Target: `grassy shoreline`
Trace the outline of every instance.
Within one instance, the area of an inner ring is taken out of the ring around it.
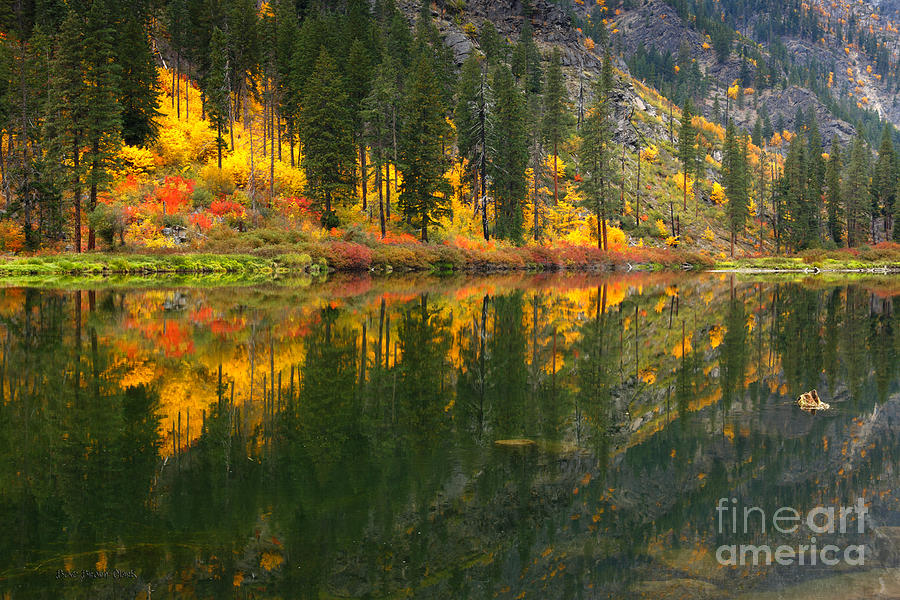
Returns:
[[[237,253],[162,250],[154,252],[100,252],[22,257],[8,257],[0,261],[0,281],[7,283],[31,279],[77,279],[101,281],[121,276],[150,278],[163,275],[169,277],[202,276],[213,282],[246,279],[261,281],[290,276],[320,276],[332,273],[402,273],[471,274],[509,272],[624,272],[637,270],[652,271],[709,271],[758,274],[771,273],[866,273],[889,274],[900,273],[900,244],[883,244],[873,248],[807,251],[793,256],[751,257],[715,262],[706,255],[675,249],[638,248],[605,252],[592,247],[572,246],[514,246],[483,249],[433,244],[390,244],[364,245],[343,240],[263,248]]]
[[[345,242],[314,243],[273,250],[228,254],[162,251],[153,253],[104,252],[23,257],[8,257],[0,262],[0,280],[34,277],[64,276],[92,278],[117,276],[194,275],[221,275],[267,277],[297,274],[320,275],[331,273],[390,273],[394,272],[469,273],[485,273],[511,271],[549,272],[556,271],[707,270],[714,262],[703,255],[681,251],[649,249],[638,249],[634,252],[603,252],[595,248],[568,246],[553,248],[538,246],[510,247],[484,250],[438,245],[382,245],[374,247]]]
[[[812,273],[900,273],[900,245],[891,243],[884,243],[871,247],[830,250],[815,249],[803,251],[796,255],[741,258],[716,262],[714,271],[722,271],[748,273],[777,273],[781,272]]]

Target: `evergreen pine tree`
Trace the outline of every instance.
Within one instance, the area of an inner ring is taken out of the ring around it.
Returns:
[[[394,104],[398,93],[396,86],[393,59],[385,52],[381,63],[376,67],[369,95],[364,101],[362,117],[365,124],[365,143],[371,148],[379,206],[379,219],[382,238],[386,233],[386,218],[382,180],[382,173],[387,167],[391,153],[392,141],[392,124],[394,120]]]
[[[764,146],[762,128],[762,121],[758,116],[757,118],[753,130],[751,139],[752,143],[758,147],[762,148]]]
[[[545,139],[552,147],[554,159],[554,205],[558,205],[558,156],[559,144],[564,137],[571,118],[568,109],[568,92],[566,88],[561,66],[561,59],[559,50],[554,48],[546,74],[546,81],[544,90],[543,133]]]
[[[476,53],[471,53],[463,63],[459,76],[457,92],[457,101],[454,113],[454,121],[457,132],[457,146],[460,161],[465,161],[466,168],[463,174],[470,184],[473,194],[473,204],[476,214],[478,209],[478,199],[481,195],[479,188],[479,171],[480,165],[478,159],[480,143],[480,93],[482,85],[482,66]]]
[[[596,217],[598,249],[608,250],[608,241],[606,233],[606,222],[608,215],[609,184],[612,174],[611,122],[610,121],[611,109],[609,96],[610,82],[608,78],[602,76],[595,82],[593,102],[589,109],[582,132],[582,145],[580,151],[581,174],[582,180],[579,184],[579,190],[583,196],[582,205]],[[610,64],[609,54],[605,58],[605,63]]]
[[[501,64],[494,68],[493,85],[496,102],[493,126],[491,130],[493,137],[489,144],[493,151],[490,163],[491,187],[495,202],[496,236],[517,243],[522,242],[523,228],[523,205],[527,190],[526,170],[528,163],[528,144],[526,126],[526,111],[524,95],[515,84],[513,75],[507,66]]]
[[[117,41],[117,61],[121,68],[119,105],[121,104],[122,140],[129,145],[141,146],[148,145],[155,141],[158,131],[156,120],[159,115],[159,93],[156,68],[149,35],[149,15],[134,5],[124,16],[124,22]]]
[[[452,191],[444,175],[449,164],[444,150],[449,132],[441,96],[440,84],[436,76],[433,61],[427,54],[421,54],[414,65],[404,98],[399,157],[403,177],[399,201],[399,207],[408,220],[420,229],[422,241],[428,242],[428,228],[450,213],[449,198]]]
[[[749,204],[747,166],[747,139],[736,132],[733,123],[729,122],[726,132],[724,144],[724,155],[722,165],[724,186],[728,200],[726,211],[731,235],[731,255],[734,256],[734,246],[738,235],[743,232],[749,212]]]
[[[897,184],[896,164],[897,160],[894,150],[892,140],[893,127],[886,123],[882,133],[882,137],[872,176],[872,215],[884,217],[884,230],[887,238],[889,237],[893,218]]]
[[[115,33],[111,10],[104,2],[94,1],[87,16],[84,44],[85,69],[84,78],[86,108],[84,126],[86,148],[84,159],[88,171],[89,207],[92,212],[96,207],[98,194],[111,182],[109,172],[121,144],[121,107],[118,101],[120,86],[120,66],[115,57]],[[95,249],[95,233],[92,225],[89,229],[88,250]]]
[[[227,16],[228,24],[226,35],[228,51],[228,73],[230,77],[229,88],[237,96],[237,100],[242,107],[244,128],[249,134],[249,175],[247,185],[247,190],[251,200],[251,210],[256,211],[256,198],[255,153],[254,138],[250,118],[250,106],[252,98],[256,96],[260,54],[257,17],[255,0],[229,0]]]
[[[327,228],[337,226],[337,219],[332,207],[332,201],[340,201],[352,196],[355,155],[352,133],[352,115],[349,108],[349,99],[344,80],[339,74],[336,65],[327,50],[323,48],[312,73],[304,88],[303,105],[299,120],[300,129],[303,133],[303,150],[302,165],[306,173],[309,195],[320,203],[323,210],[322,225]]]
[[[818,245],[820,240],[821,216],[824,198],[823,193],[826,166],[823,154],[822,138],[819,132],[818,123],[814,113],[810,110],[810,118],[808,128],[808,135],[809,141],[807,170],[808,184],[807,195],[808,201],[803,214],[805,219],[805,233],[802,245],[808,247]]]
[[[533,239],[538,240],[540,236],[540,211],[539,185],[543,164],[543,157],[541,127],[542,109],[543,76],[540,53],[534,41],[533,30],[530,21],[526,20],[513,55],[512,70],[525,93],[526,117],[526,128],[528,141],[529,155],[533,181],[532,197],[533,213]],[[528,12],[527,8],[523,6],[523,12]]]
[[[363,42],[357,38],[352,42],[346,68],[347,76],[347,84],[350,100],[350,110],[353,126],[353,138],[358,149],[359,163],[359,180],[362,191],[362,210],[366,212],[368,177],[368,168],[366,164],[366,147],[363,138],[363,123],[361,114],[363,101],[368,96],[371,84],[370,79],[370,73],[372,69],[369,52]]]
[[[829,235],[831,240],[837,244],[841,244],[842,236],[843,202],[840,176],[842,168],[840,150],[836,136],[832,142],[831,149],[826,167],[825,180],[826,193],[825,200]]]
[[[82,153],[86,115],[86,97],[83,79],[84,20],[73,10],[69,10],[56,37],[55,50],[50,67],[50,83],[45,110],[46,117],[43,124],[43,140],[54,175],[53,180],[58,188],[70,190],[73,206],[73,248],[75,252],[82,252],[82,240],[81,235],[84,164]]]
[[[784,224],[784,233],[788,235],[786,240],[794,251],[801,249],[807,236],[807,227],[808,223],[807,210],[810,203],[808,196],[808,180],[807,149],[801,136],[797,135],[791,142],[784,166],[783,183],[783,201],[784,213],[782,217]]]
[[[698,152],[696,145],[696,132],[692,124],[693,109],[689,98],[684,105],[679,133],[678,156],[682,163],[682,167],[684,178],[683,203],[683,209],[687,210],[687,198],[688,180]]]
[[[482,26],[479,35],[479,44],[482,51],[490,62],[497,61],[503,59],[503,43],[492,21],[486,20]]]
[[[222,169],[222,151],[226,144],[223,136],[229,125],[229,94],[227,86],[226,38],[224,33],[219,27],[214,27],[210,48],[210,64],[204,83],[204,92],[206,99],[206,112],[210,122],[214,124],[216,128],[217,162],[218,168]]]
[[[858,133],[853,142],[843,178],[846,217],[848,234],[848,246],[857,246],[865,241],[869,223],[870,213],[870,205],[869,165],[871,157],[861,133]]]
[[[279,0],[276,12],[276,32],[278,80],[279,113],[284,121],[285,131],[289,147],[291,165],[295,166],[294,151],[294,145],[296,141],[296,121],[298,114],[301,92],[294,74],[294,55],[296,42],[299,37],[299,24],[293,0]]]
[[[513,73],[527,95],[540,94],[543,85],[540,53],[534,41],[532,28],[530,22],[526,21],[524,25],[513,55],[512,67]]]

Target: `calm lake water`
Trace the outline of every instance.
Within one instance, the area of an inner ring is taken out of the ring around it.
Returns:
[[[5,288],[0,298],[0,598],[97,598],[900,598],[900,309],[900,279],[749,279],[731,275],[641,275],[626,276],[507,276],[478,279],[388,278],[223,286],[211,281],[127,284],[84,291]],[[799,394],[815,388],[832,409],[810,415],[795,404]],[[757,547],[760,564],[722,564],[742,544]],[[788,564],[765,564],[763,546],[792,548]],[[847,512],[842,533],[839,510],[862,499],[866,506]],[[795,531],[772,517],[801,515]]]

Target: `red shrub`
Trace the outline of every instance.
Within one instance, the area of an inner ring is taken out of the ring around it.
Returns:
[[[373,257],[372,250],[366,246],[350,242],[335,241],[328,244],[326,258],[329,267],[341,271],[350,271],[367,270],[371,267]]]
[[[230,213],[232,214],[239,215],[243,212],[244,208],[241,204],[233,201],[222,199],[224,200],[214,200],[210,206],[210,212],[217,216],[224,216]]]

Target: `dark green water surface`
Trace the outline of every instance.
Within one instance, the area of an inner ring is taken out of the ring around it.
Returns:
[[[126,282],[90,290],[0,288],[0,598],[900,598],[900,309],[900,279],[762,280],[735,276],[642,274],[629,276],[515,275],[474,279],[391,278],[194,287],[184,281],[135,286]],[[792,547],[791,564],[723,564],[723,545]],[[814,525],[827,526],[828,511],[860,502],[844,527],[813,531],[805,517],[820,506]],[[812,414],[797,407],[796,397],[814,388],[831,409]],[[779,507],[802,516],[798,530],[780,534],[772,525]]]

